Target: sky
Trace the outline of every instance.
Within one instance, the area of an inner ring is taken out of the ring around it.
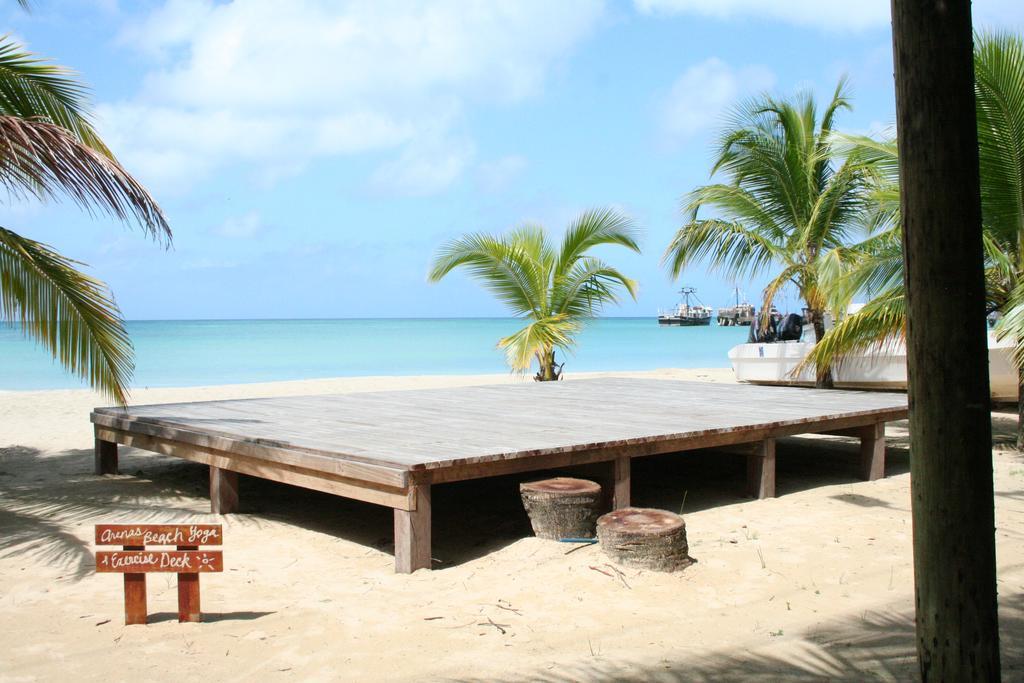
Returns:
[[[731,106],[761,92],[787,96],[806,89],[825,102],[844,73],[850,77],[854,107],[837,121],[842,131],[877,135],[895,122],[888,0],[701,0],[419,1],[206,0],[35,0],[30,13],[4,2],[5,31],[34,52],[74,69],[92,90],[96,126],[124,166],[148,188],[163,208],[174,232],[173,248],[164,250],[137,230],[104,216],[90,216],[69,203],[2,202],[0,225],[55,247],[111,286],[127,319],[410,317],[501,316],[505,311],[487,292],[458,272],[433,286],[425,280],[431,257],[445,241],[467,232],[502,232],[524,222],[543,224],[556,239],[572,217],[589,208],[612,206],[631,215],[642,234],[642,255],[610,247],[598,253],[640,283],[639,299],[606,310],[607,315],[648,316],[675,303],[681,285],[695,286],[702,302],[716,307],[730,302],[734,285],[755,302],[764,280],[735,283],[698,265],[673,282],[660,259],[682,221],[683,195],[709,180],[712,144]],[[1024,1],[975,0],[975,28],[1024,31]],[[799,308],[792,295],[779,308]]]

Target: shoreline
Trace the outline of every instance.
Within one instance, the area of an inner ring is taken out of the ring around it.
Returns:
[[[426,384],[432,386],[444,386],[446,382],[466,380],[474,384],[532,381],[532,373],[461,373],[387,374],[347,375],[313,378],[207,384],[176,384],[164,386],[137,386],[130,389],[132,396],[145,392],[180,391],[195,390],[203,393],[236,388],[240,391],[249,389],[290,390],[292,385],[307,385],[311,389],[327,386],[343,391],[348,385],[359,386],[369,382],[381,383],[382,387],[393,385],[398,389],[411,382]],[[647,370],[614,370],[570,372],[565,375],[565,381],[575,378],[613,377],[620,376],[677,379],[690,379],[705,376],[709,377],[708,381],[734,381],[731,366],[721,367],[679,368],[659,368]],[[64,388],[0,389],[0,396],[60,393],[75,394],[79,393],[92,394],[99,397],[99,393],[87,387]]]

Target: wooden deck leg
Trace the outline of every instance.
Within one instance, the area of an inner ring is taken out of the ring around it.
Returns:
[[[191,622],[201,622],[201,617],[199,573],[177,573],[178,603],[178,621],[182,623]],[[177,546],[177,550],[181,551],[198,550],[198,546]]]
[[[861,477],[869,482],[885,477],[885,454],[886,450],[885,433],[885,422],[881,422],[863,427],[860,434],[861,444]]]
[[[612,505],[612,509],[616,510],[631,506],[631,463],[629,457],[618,457],[613,462],[614,471]]]
[[[775,438],[768,438],[756,446],[754,452],[747,456],[747,494],[757,499],[775,497]]]
[[[211,510],[212,514],[228,514],[237,512],[239,507],[238,474],[235,472],[216,467],[210,465],[210,488]]]
[[[102,440],[97,438],[94,442],[94,454],[95,472],[98,475],[111,474],[118,474],[118,455],[117,444],[113,442]]]
[[[394,509],[395,573],[411,573],[419,569],[431,569],[431,488],[429,484],[414,484],[416,506],[415,510]]]
[[[146,573],[125,573],[123,577],[124,587],[125,625],[147,624],[147,606]],[[124,550],[144,550],[145,546],[124,546]]]

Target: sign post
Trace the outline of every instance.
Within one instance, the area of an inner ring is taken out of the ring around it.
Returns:
[[[223,572],[223,554],[221,550],[200,550],[201,545],[223,545],[222,525],[95,525],[95,542],[97,546],[122,546],[122,550],[97,550],[96,555],[96,569],[98,573],[124,573],[125,624],[147,624],[146,586],[145,575],[152,572],[170,572],[178,574],[178,622],[201,622],[199,573]],[[175,546],[175,550],[152,550],[145,547],[152,546]]]

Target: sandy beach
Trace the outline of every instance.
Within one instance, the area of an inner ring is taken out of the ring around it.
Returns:
[[[743,461],[717,453],[657,456],[633,463],[633,504],[684,512],[695,564],[678,574],[612,569],[595,545],[578,549],[532,538],[516,484],[530,475],[439,485],[433,492],[436,570],[394,575],[390,509],[253,479],[242,481],[242,514],[210,516],[205,466],[122,447],[120,476],[94,476],[90,408],[106,403],[89,391],[0,392],[0,677],[0,681],[205,679],[214,680],[906,680],[915,677],[910,502],[906,424],[889,425],[887,478],[865,483],[857,478],[855,441],[836,437],[785,439],[778,447],[778,498],[758,501],[743,498]],[[205,624],[178,624],[174,575],[151,575],[148,584],[151,625],[124,627],[120,576],[94,573],[92,525],[105,522],[215,522],[225,524],[225,572],[202,577]],[[1024,676],[1024,457],[1012,448],[1016,415],[993,413],[1000,608],[1006,681]],[[448,386],[525,381],[510,375],[358,378],[136,391],[133,402],[144,403]],[[712,369],[607,374],[729,382],[731,370]]]

